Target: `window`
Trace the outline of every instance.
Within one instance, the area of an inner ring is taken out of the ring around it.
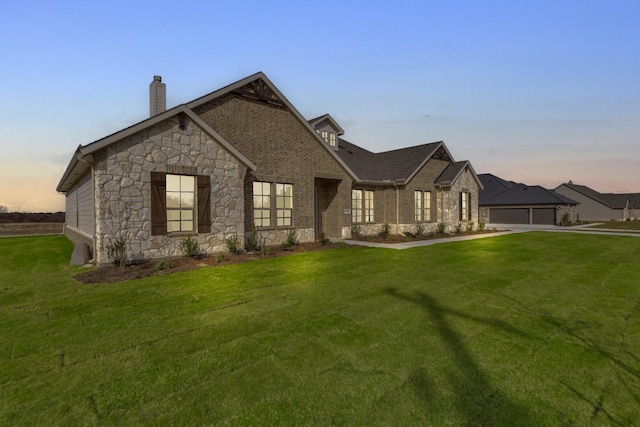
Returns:
[[[336,134],[332,132],[333,133],[329,133],[329,138],[328,142],[330,146],[335,147],[336,147]]]
[[[253,182],[253,196],[254,218],[254,223],[256,227],[271,227],[271,184],[267,182]]]
[[[352,223],[362,222],[362,200],[363,202],[362,190],[352,190]]]
[[[470,193],[466,192],[460,192],[460,211],[459,220],[471,220],[471,214],[470,203],[471,197]]]
[[[417,222],[422,221],[431,221],[431,191],[415,191],[414,193],[415,219]]]
[[[151,172],[151,235],[166,235],[173,232],[188,232],[211,233],[211,195],[210,176],[202,175],[195,175],[196,169],[194,166],[193,175],[169,174],[162,172]]]
[[[185,232],[194,231],[195,192],[195,177],[191,176],[166,174],[166,186],[167,232]]]
[[[276,183],[276,226],[292,226],[293,185],[291,184],[284,184]]]
[[[374,192],[365,190],[364,193],[364,208],[363,212],[364,216],[364,222],[374,222],[374,202],[373,198],[374,196]]]
[[[336,145],[336,135],[335,133],[322,130],[323,131],[318,130],[318,131],[323,139],[324,139],[326,143],[333,147],[337,146]]]
[[[424,194],[424,220],[427,221],[431,221],[431,192],[429,191],[425,191]]]

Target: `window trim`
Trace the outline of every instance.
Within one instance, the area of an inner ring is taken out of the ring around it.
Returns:
[[[293,227],[293,201],[294,197],[293,192],[293,184],[287,183],[275,183],[276,189],[275,194],[276,202],[275,206],[276,210],[276,227]],[[288,186],[290,189],[290,196],[284,194],[280,194],[280,185],[284,191]],[[287,203],[286,203],[288,198],[291,206],[286,208]],[[283,207],[278,207],[282,200]],[[284,222],[288,219],[288,224]],[[284,215],[288,212],[288,216]],[[281,225],[281,219],[283,223]],[[282,216],[280,215],[282,212]]]
[[[271,186],[272,186],[270,182],[262,181],[254,181],[252,185],[253,209],[253,223],[256,228],[268,228],[272,227],[271,214],[271,199],[272,195]],[[260,207],[256,207],[256,199],[258,196],[261,200]],[[260,187],[261,191],[256,195],[256,184],[261,184]],[[259,217],[255,217],[258,212],[262,213]],[[260,224],[257,223],[256,219],[260,219]],[[268,220],[268,224],[264,224],[265,220]],[[268,193],[263,192],[268,188]],[[267,207],[264,207],[266,201]]]
[[[165,176],[167,200],[166,209],[167,223],[167,233],[171,234],[176,233],[194,233],[197,229],[197,190],[196,177],[192,175],[188,175],[168,173]],[[178,207],[169,207],[169,193],[177,193],[178,197]],[[177,190],[169,188],[168,182],[170,177],[177,177],[179,182]],[[183,196],[188,196],[189,194],[193,199],[191,207],[186,207],[182,205],[183,201]],[[183,178],[190,178],[190,188],[183,188]],[[179,219],[170,219],[170,212],[177,212]],[[190,222],[192,226],[188,229],[183,229],[184,224]],[[183,219],[183,214],[190,213],[191,218]],[[170,230],[170,225],[177,225],[178,229]]]

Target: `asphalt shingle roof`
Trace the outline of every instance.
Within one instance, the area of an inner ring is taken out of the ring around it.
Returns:
[[[411,176],[426,159],[430,156],[441,146],[442,142],[437,142],[378,153],[374,153],[349,142],[339,138],[338,143],[338,155],[353,172],[361,179],[367,181],[376,181],[380,182],[388,180],[392,181],[401,180],[405,180]]]
[[[624,209],[627,205],[627,200],[631,199],[631,203],[635,206],[640,206],[640,193],[631,193],[621,194],[607,193],[603,194],[583,185],[574,184],[570,182],[568,183],[564,183],[563,185],[587,196],[613,209]]]
[[[479,192],[479,203],[481,206],[504,205],[529,205],[552,204],[576,204],[578,203],[551,190],[546,189],[540,186],[530,186],[520,183],[504,180],[491,174],[480,174],[478,177],[485,188]]]
[[[450,186],[453,182],[468,164],[468,161],[460,161],[458,162],[450,163],[442,172],[439,176],[435,181],[436,184],[444,186]]]

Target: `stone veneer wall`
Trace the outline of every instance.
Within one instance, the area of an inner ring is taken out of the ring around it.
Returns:
[[[197,240],[201,249],[207,253],[226,251],[224,239],[234,233],[242,238],[244,231],[244,203],[243,184],[247,167],[187,118],[185,129],[180,129],[177,116],[153,127],[126,138],[100,151],[95,154],[96,234],[96,264],[109,263],[106,247],[115,235],[123,236],[127,244],[128,260],[137,260],[181,256],[179,240],[188,234]],[[150,175],[152,171],[165,172],[176,167],[185,167],[200,175],[209,175],[211,179],[211,210],[212,220],[211,233],[204,234],[188,233],[151,236],[151,216]]]

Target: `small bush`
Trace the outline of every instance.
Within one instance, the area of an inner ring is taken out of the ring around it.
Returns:
[[[201,255],[200,248],[197,240],[191,237],[188,237],[181,240],[179,245],[183,255],[183,257],[188,258],[199,258]]]
[[[570,225],[571,223],[569,213],[564,213],[562,217],[561,218],[561,225],[566,226]]]
[[[403,233],[406,238],[408,239],[416,237],[416,234],[413,233],[408,231],[406,231]]]
[[[254,226],[251,231],[251,232],[249,236],[246,240],[245,245],[247,251],[250,252],[256,251],[260,249],[259,238],[260,236],[257,227]]]
[[[227,254],[225,253],[218,253],[216,256],[216,263],[220,263],[226,259],[227,258]]]
[[[106,245],[107,251],[107,255],[109,260],[114,266],[123,268],[126,264],[127,257],[126,252],[126,241],[122,236],[117,238],[113,239],[110,243]]]
[[[270,247],[264,246],[263,246],[260,251],[262,256],[267,256],[271,254],[272,249]]]
[[[227,249],[229,253],[234,254],[238,253],[240,246],[240,239],[236,233],[225,238],[225,242]]]
[[[160,261],[155,264],[155,274],[157,275],[161,273],[161,272],[170,268],[171,266],[171,264],[167,261]]]
[[[426,227],[424,223],[420,222],[419,221],[416,225],[416,230],[414,236],[414,237],[418,237],[424,234],[426,230]]]
[[[441,237],[443,237],[446,229],[446,223],[444,222],[440,222],[439,224],[438,222],[436,229],[436,233]]]
[[[486,225],[484,221],[479,221],[478,226],[478,231],[483,232],[484,232],[485,228]]]
[[[362,228],[360,224],[352,224],[351,229],[352,237],[354,237],[358,238],[361,236]]]
[[[384,239],[388,238],[391,232],[391,225],[387,222],[386,222],[381,225],[381,228],[378,234]]]
[[[459,234],[461,232],[462,228],[462,223],[458,222],[455,226],[455,234]]]
[[[291,229],[287,231],[287,234],[285,240],[282,244],[282,248],[285,250],[289,250],[289,249],[297,244],[297,233],[295,229]]]
[[[321,241],[321,245],[323,245],[323,246],[329,243],[331,241],[327,238],[323,238]]]
[[[468,233],[472,233],[474,230],[474,223],[472,222],[468,222],[466,226],[466,232]]]

